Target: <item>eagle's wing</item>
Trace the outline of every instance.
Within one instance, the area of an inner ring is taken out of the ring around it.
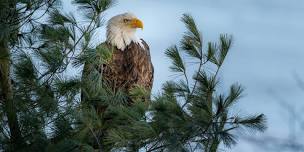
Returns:
[[[145,88],[150,90],[151,91],[153,85],[154,73],[154,68],[151,60],[150,49],[147,43],[142,39],[141,38],[142,44],[144,47],[142,51],[146,53],[143,56],[144,61],[142,63],[143,68],[142,69],[142,79],[140,83],[143,83]]]

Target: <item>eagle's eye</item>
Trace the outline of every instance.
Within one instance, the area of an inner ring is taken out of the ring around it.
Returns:
[[[132,20],[128,19],[123,19],[124,24],[125,23],[128,23]]]

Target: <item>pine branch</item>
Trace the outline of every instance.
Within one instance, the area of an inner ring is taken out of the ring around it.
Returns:
[[[184,73],[186,71],[185,68],[184,64],[178,49],[177,46],[172,46],[171,48],[167,49],[165,53],[167,56],[168,57],[172,60],[173,64],[170,68],[173,72],[179,72]]]

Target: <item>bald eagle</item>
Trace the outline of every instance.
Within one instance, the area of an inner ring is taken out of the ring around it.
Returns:
[[[152,65],[149,47],[146,42],[142,39],[137,38],[135,34],[137,29],[139,28],[143,29],[143,23],[136,16],[131,13],[124,13],[113,17],[108,21],[106,34],[107,38],[105,42],[100,45],[105,45],[108,49],[112,51],[112,54],[109,61],[100,65],[94,65],[95,68],[98,68],[103,80],[111,87],[113,91],[121,90],[128,94],[131,89],[137,86],[140,86],[149,92],[151,91],[153,82],[153,65]],[[85,64],[84,68],[83,75],[90,72],[88,67],[93,65]]]

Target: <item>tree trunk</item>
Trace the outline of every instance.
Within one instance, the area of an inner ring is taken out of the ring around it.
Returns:
[[[7,42],[3,41],[0,41],[0,55],[1,53],[0,62],[0,87],[1,91],[0,93],[5,110],[8,122],[8,126],[10,131],[10,134],[12,146],[12,148],[16,147],[13,145],[18,145],[18,148],[23,142],[19,125],[17,117],[17,111],[15,103],[14,105],[12,86],[10,76],[10,53],[8,47]]]

